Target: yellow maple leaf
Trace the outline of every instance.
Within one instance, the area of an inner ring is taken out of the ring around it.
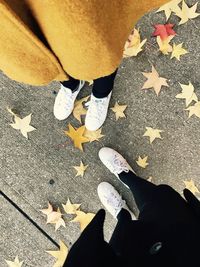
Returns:
[[[22,119],[11,110],[12,109],[7,108],[7,109],[14,117],[14,123],[10,124],[12,128],[13,128],[20,131],[24,137],[28,139],[28,133],[33,131],[37,129],[35,128],[34,127],[30,125],[31,121],[31,118],[32,114],[30,114]]]
[[[200,101],[196,102],[193,106],[191,106],[184,110],[190,111],[189,112],[189,118],[193,115],[195,115],[200,118]]]
[[[76,211],[79,210],[79,209],[81,205],[82,204],[72,204],[69,198],[68,197],[67,203],[64,205],[63,203],[62,205],[64,209],[64,211],[68,214],[76,214]]]
[[[155,129],[154,129],[150,127],[146,127],[146,131],[143,136],[148,137],[150,137],[150,143],[151,143],[157,138],[162,139],[161,135],[159,134],[163,132],[163,130]]]
[[[140,30],[134,29],[133,33],[129,35],[128,41],[126,43],[124,49],[123,57],[125,58],[128,57],[137,56],[140,51],[141,53],[143,47],[147,40],[148,39],[146,39],[141,42],[141,39],[139,31]]]
[[[188,7],[188,6],[185,2],[184,0],[182,2],[182,9],[175,11],[175,13],[180,19],[181,17],[181,22],[180,20],[179,25],[186,23],[189,19],[192,19],[198,17],[200,14],[195,12],[197,8],[198,2],[191,7]]]
[[[156,12],[157,13],[163,11],[164,11],[166,16],[166,20],[168,20],[172,12],[178,12],[180,9],[179,5],[178,7],[179,3],[183,0],[173,0],[169,2],[168,3],[161,6]]]
[[[20,262],[18,258],[18,256],[16,256],[14,261],[11,261],[5,260],[9,267],[22,267],[23,261]]]
[[[198,189],[195,185],[193,180],[192,179],[189,181],[183,181],[185,184],[186,188],[190,190],[193,194],[200,193]]]
[[[116,102],[114,107],[110,109],[115,113],[116,119],[117,120],[120,118],[125,118],[126,116],[124,113],[125,109],[126,111],[127,105],[119,105],[118,102]]]
[[[150,164],[146,161],[148,160],[148,156],[146,156],[143,158],[142,158],[139,156],[137,161],[136,162],[138,165],[139,166],[143,168],[145,168]]]
[[[86,213],[82,211],[76,211],[76,215],[78,215],[70,222],[78,222],[80,226],[81,231],[83,231],[92,220],[94,218],[95,214],[93,213]]]
[[[88,165],[85,165],[85,167],[82,161],[80,162],[80,166],[73,166],[73,167],[77,172],[76,176],[82,176],[83,178],[86,168],[87,170]]]
[[[74,105],[73,114],[74,117],[81,123],[82,123],[81,118],[81,116],[86,115],[87,111],[83,106],[83,102],[86,102],[88,100],[89,96],[85,96],[87,97],[83,97],[83,98],[76,101]]]
[[[95,131],[90,131],[86,129],[85,130],[84,135],[87,139],[88,137],[88,139],[90,143],[94,141],[100,141],[98,140],[106,135],[102,135],[102,133],[101,135],[102,129],[99,129]]]
[[[171,56],[171,59],[175,57],[176,59],[180,60],[180,56],[184,55],[188,53],[189,52],[182,47],[183,43],[176,45],[174,42],[173,44],[173,48]]]
[[[48,208],[46,209],[42,209],[41,212],[46,215],[47,215],[47,222],[45,223],[50,224],[55,224],[55,231],[57,231],[60,227],[61,226],[66,227],[64,220],[62,219],[62,215],[59,208],[58,207],[57,211],[53,211],[53,208],[51,204],[49,202],[48,204]]]
[[[70,137],[73,142],[74,142],[74,146],[82,151],[83,151],[83,149],[82,144],[88,142],[89,142],[88,138],[84,137],[85,127],[86,126],[82,126],[76,129],[73,128],[71,124],[69,124],[68,127],[69,127],[69,131],[65,131],[65,134]]]
[[[181,99],[185,99],[186,103],[186,107],[189,106],[192,101],[198,102],[198,99],[194,91],[194,87],[190,81],[188,85],[181,84],[179,83],[182,89],[182,92],[181,93],[176,95],[176,98]]]
[[[156,36],[158,37],[156,39],[159,46],[159,50],[165,55],[167,55],[171,52],[172,52],[173,49],[170,43],[170,42],[174,37],[175,36],[171,35],[169,36],[164,40],[162,40],[160,36]]]
[[[93,80],[89,80],[87,81],[89,84],[89,86],[93,85],[94,81]]]
[[[56,251],[45,251],[48,253],[52,256],[57,260],[55,264],[54,263],[53,267],[62,267],[64,264],[68,254],[68,249],[66,245],[65,245],[63,241],[60,240],[59,244],[60,246],[60,250]]]
[[[149,89],[153,88],[156,93],[157,97],[158,96],[160,91],[163,85],[164,86],[169,87],[169,85],[167,83],[167,79],[163,78],[164,77],[159,77],[159,75],[157,71],[156,70],[152,64],[152,72],[148,73],[143,73],[145,72],[141,73],[147,78],[147,80],[144,84],[142,88],[143,89]]]

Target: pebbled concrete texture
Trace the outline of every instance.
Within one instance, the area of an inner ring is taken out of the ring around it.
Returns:
[[[193,179],[200,191],[199,177],[200,173],[200,141],[200,119],[194,116],[188,119],[188,113],[185,109],[185,101],[174,97],[182,91],[179,83],[186,84],[191,81],[195,88],[195,92],[200,100],[200,65],[200,17],[181,26],[177,26],[179,19],[173,15],[168,22],[176,24],[175,29],[178,34],[173,40],[177,43],[183,42],[183,46],[190,52],[178,61],[161,54],[151,35],[153,31],[152,24],[165,23],[165,17],[163,13],[156,14],[152,12],[143,17],[138,23],[142,38],[147,38],[148,42],[144,51],[134,58],[124,59],[119,69],[116,79],[111,102],[111,107],[117,102],[128,105],[126,112],[127,118],[116,122],[113,112],[109,111],[108,117],[102,131],[105,136],[102,140],[84,146],[84,153],[74,148],[70,141],[63,133],[69,122],[74,126],[79,126],[78,122],[71,116],[67,121],[60,122],[55,119],[52,112],[55,96],[52,91],[59,91],[59,83],[54,82],[45,87],[37,87],[21,84],[11,80],[2,73],[0,75],[0,178],[0,188],[9,197],[47,233],[58,243],[61,238],[69,247],[76,240],[80,233],[78,225],[69,223],[69,218],[65,217],[66,228],[61,227],[56,233],[53,226],[45,224],[45,218],[39,210],[46,207],[49,200],[55,207],[59,207],[70,197],[73,202],[81,202],[83,211],[96,212],[102,207],[95,190],[100,182],[107,181],[116,187],[134,211],[138,212],[131,194],[101,163],[98,157],[98,150],[104,146],[110,146],[123,154],[136,171],[138,175],[146,179],[151,175],[155,184],[165,183],[172,186],[181,193],[184,187],[183,180]],[[13,259],[17,255],[25,262],[24,266],[53,266],[53,260],[44,251],[57,248],[2,197],[1,196],[0,225],[1,236],[0,241],[1,247],[0,266],[7,266],[4,259]],[[15,109],[23,117],[32,112],[32,125],[38,129],[29,134],[29,140],[25,139],[19,132],[11,128],[12,117],[6,110],[7,106]],[[141,72],[150,72],[152,63],[160,75],[168,80],[169,88],[163,87],[158,98],[153,90],[141,90],[145,79]],[[162,140],[157,139],[151,146],[147,137],[143,137],[146,127],[151,127],[163,130]],[[105,236],[108,241],[116,222],[108,213],[105,224]],[[89,165],[84,177],[75,177],[75,171],[72,166],[79,165],[80,160]],[[148,155],[149,166],[145,169],[141,169],[134,161],[140,156]],[[88,95],[92,88],[87,86],[81,92],[79,98]],[[191,5],[196,1],[186,1]],[[66,145],[61,147],[66,141]]]

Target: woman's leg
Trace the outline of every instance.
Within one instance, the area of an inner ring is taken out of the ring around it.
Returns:
[[[102,77],[95,80],[94,81],[93,88],[92,92],[95,97],[98,98],[103,98],[108,96],[112,90],[114,85],[114,81],[117,73],[118,68],[117,70],[116,68],[115,72],[114,72],[108,76]]]
[[[78,87],[80,83],[80,80],[75,79],[72,77],[68,77],[70,78],[69,80],[60,82],[63,86],[67,88],[72,90],[72,92],[76,90]]]

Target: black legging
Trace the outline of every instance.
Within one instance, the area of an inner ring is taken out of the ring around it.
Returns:
[[[98,98],[102,98],[107,97],[112,90],[113,89],[115,77],[117,73],[117,70],[108,76],[102,77],[94,80],[92,92],[95,97]],[[80,81],[71,77],[70,78],[68,81],[65,81],[61,82],[62,85],[74,91],[76,90],[78,86]]]

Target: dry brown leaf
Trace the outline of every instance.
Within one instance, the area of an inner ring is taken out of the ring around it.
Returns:
[[[92,220],[94,218],[95,214],[93,213],[86,213],[82,211],[76,211],[76,215],[78,215],[70,222],[78,222],[80,226],[81,231],[83,231]]]
[[[159,77],[159,75],[157,71],[156,70],[152,64],[152,72],[148,73],[142,73],[148,80],[145,82],[142,88],[143,89],[149,89],[153,88],[156,93],[157,97],[158,96],[162,86],[170,87],[169,86],[167,83],[167,79],[163,78],[164,77]]]
[[[18,258],[18,256],[16,256],[14,261],[11,261],[5,260],[9,267],[22,267],[23,261],[20,262]]]
[[[10,124],[12,128],[17,129],[15,130],[20,130],[20,131],[24,137],[28,139],[28,133],[33,131],[37,129],[35,128],[34,127],[30,125],[31,121],[31,118],[32,114],[30,114],[22,119],[17,115],[13,112],[12,111],[11,109],[7,108],[7,109],[14,117],[14,123]]]
[[[82,123],[81,118],[81,116],[86,115],[87,111],[84,107],[83,104],[85,102],[88,100],[89,96],[87,96],[81,99],[76,101],[74,106],[73,115],[80,123]]]
[[[193,106],[191,106],[184,110],[190,111],[189,112],[189,118],[194,115],[196,115],[199,119],[200,117],[200,101],[196,102]]]
[[[88,165],[85,165],[85,167],[82,161],[80,162],[80,166],[73,166],[73,167],[77,172],[76,176],[82,176],[83,178],[86,168],[87,170]]]
[[[64,264],[68,254],[68,249],[66,245],[65,245],[63,241],[60,240],[59,245],[60,245],[60,249],[57,251],[45,251],[48,253],[52,256],[57,260],[55,264],[54,263],[53,267],[62,267]]]
[[[79,209],[81,205],[82,204],[72,204],[69,198],[68,197],[67,203],[64,205],[63,203],[62,205],[64,209],[64,211],[68,214],[76,214],[76,211],[79,210]]]
[[[146,156],[143,158],[142,158],[139,156],[137,161],[136,162],[138,165],[139,166],[142,168],[145,168],[150,164],[146,161],[148,160],[148,156]]]
[[[129,35],[128,41],[126,42],[123,55],[124,58],[135,56],[137,56],[140,51],[141,53],[143,47],[147,40],[148,39],[146,39],[141,42],[141,39],[139,31],[140,30],[134,29],[133,33]]]
[[[51,204],[49,202],[48,204],[48,208],[46,209],[42,209],[41,212],[46,215],[47,215],[47,222],[45,223],[55,224],[55,230],[57,231],[60,227],[61,226],[65,227],[65,223],[63,219],[62,220],[62,215],[59,208],[58,207],[57,211],[53,211],[53,208]]]
[[[101,134],[102,130],[103,129],[101,129],[94,131],[90,131],[86,129],[85,130],[84,135],[87,139],[88,137],[88,139],[90,143],[94,141],[100,141],[98,140],[106,135],[103,135]]]
[[[126,111],[127,105],[119,105],[118,102],[116,102],[114,107],[110,109],[115,113],[116,119],[117,120],[120,118],[125,118],[126,116],[124,113],[125,109]]]
[[[90,141],[89,140],[89,139],[85,137],[84,138],[85,126],[82,126],[76,129],[73,128],[71,124],[69,124],[68,127],[69,127],[69,131],[65,131],[65,134],[70,137],[73,142],[74,142],[74,146],[82,151],[83,151],[83,149],[82,144]]]
[[[159,134],[163,132],[163,130],[155,129],[154,129],[150,127],[146,127],[146,131],[147,130],[144,134],[143,136],[150,137],[150,143],[151,143],[157,138],[162,139],[161,135]]]
[[[194,87],[190,81],[188,85],[181,84],[179,83],[182,89],[182,92],[180,94],[176,95],[176,98],[181,99],[185,99],[186,103],[186,107],[188,107],[191,103],[193,101],[198,102],[198,99],[194,91]]]
[[[195,185],[193,180],[192,179],[189,181],[183,181],[185,184],[186,188],[190,190],[193,194],[200,193],[198,189]]]

